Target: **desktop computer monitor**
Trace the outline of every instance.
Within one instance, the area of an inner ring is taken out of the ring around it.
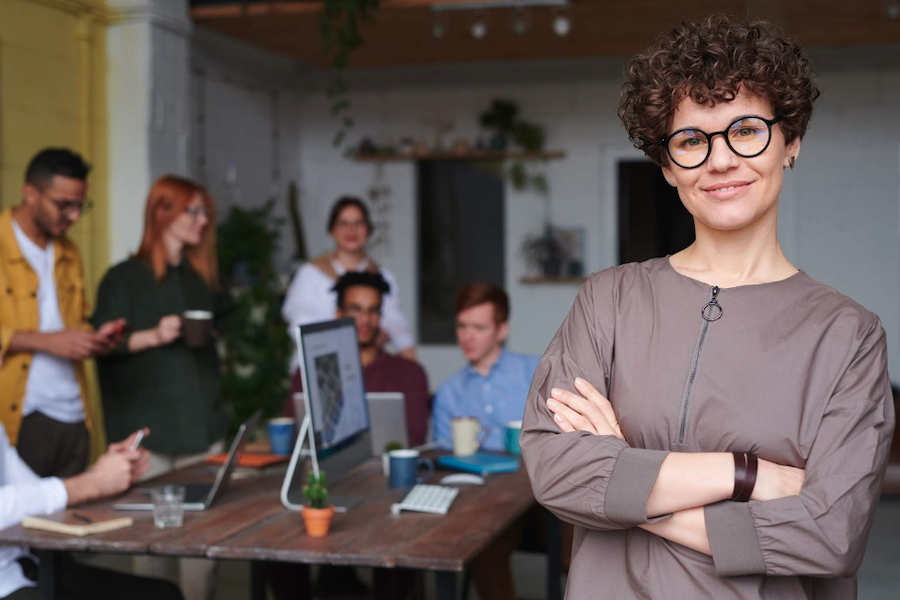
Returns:
[[[366,397],[355,324],[353,319],[346,318],[300,326],[295,330],[301,380],[305,393],[304,410],[310,424],[306,436],[298,439],[282,491],[282,500],[287,506],[302,505],[303,470],[299,465],[305,439],[310,439],[313,466],[326,472],[330,483],[372,457],[370,434],[370,420]],[[298,420],[302,420],[304,415],[297,413]]]

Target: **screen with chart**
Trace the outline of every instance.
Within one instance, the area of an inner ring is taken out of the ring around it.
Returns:
[[[337,447],[369,429],[369,416],[366,400],[355,325],[351,318],[300,327],[304,370],[317,449],[323,450]]]

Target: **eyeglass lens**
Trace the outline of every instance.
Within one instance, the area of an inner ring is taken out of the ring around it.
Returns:
[[[734,121],[725,132],[727,142],[732,151],[739,155],[747,158],[756,156],[764,151],[768,145],[771,134],[769,124],[761,118],[747,117]],[[692,168],[700,165],[706,160],[710,152],[710,135],[700,130],[687,129],[675,133],[668,141],[668,152],[673,161],[678,165],[685,168]]]

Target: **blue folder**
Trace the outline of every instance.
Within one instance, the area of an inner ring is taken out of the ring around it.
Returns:
[[[519,470],[519,458],[511,456],[478,452],[472,455],[460,457],[451,455],[438,457],[438,463],[441,467],[475,473],[483,476],[494,473],[500,473],[513,472]]]

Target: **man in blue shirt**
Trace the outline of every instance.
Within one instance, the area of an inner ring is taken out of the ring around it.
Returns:
[[[458,417],[476,417],[487,432],[483,434],[482,450],[505,451],[505,429],[508,421],[522,421],[527,394],[540,357],[512,353],[503,347],[509,332],[509,300],[507,294],[497,286],[485,283],[472,283],[461,288],[455,300],[456,328],[457,341],[468,362],[466,366],[443,382],[436,392],[432,413],[433,439],[446,448],[452,447],[451,420]],[[511,553],[519,546],[524,531],[521,521],[498,538],[472,563],[471,572],[479,597],[495,600],[515,600],[515,590],[509,561]]]
[[[509,300],[507,294],[497,286],[485,283],[473,283],[465,286],[458,292],[455,305],[457,341],[469,364],[443,382],[436,392],[432,413],[433,439],[446,448],[452,447],[451,420],[458,417],[476,417],[487,432],[482,449],[502,452],[505,448],[505,429],[508,422],[522,420],[527,395],[540,357],[513,353],[503,347],[509,332]]]

